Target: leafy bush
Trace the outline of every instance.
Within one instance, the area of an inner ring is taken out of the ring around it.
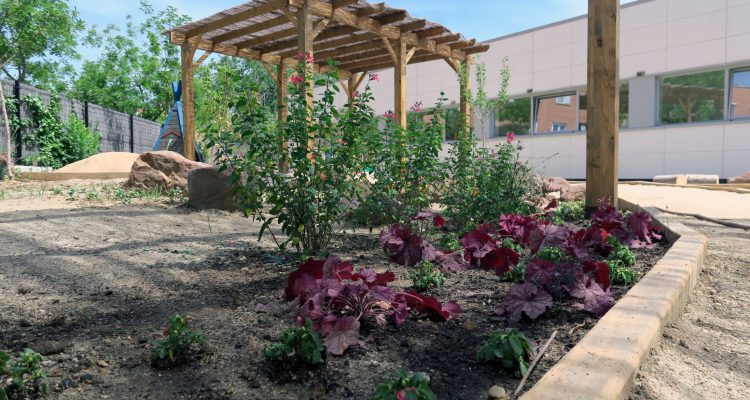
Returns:
[[[52,97],[48,106],[40,97],[26,96],[23,101],[29,111],[30,119],[22,122],[13,120],[24,133],[23,138],[25,145],[34,148],[36,152],[24,158],[21,162],[57,168],[93,155],[99,150],[100,136],[97,132],[90,130],[76,115],[71,115],[66,123],[60,120],[60,102],[58,97]]]
[[[424,122],[423,118],[418,118],[405,129],[401,128],[396,121],[397,116],[391,112],[385,114],[383,118],[385,127],[382,131],[374,129],[368,131],[364,139],[365,143],[366,163],[373,179],[368,191],[362,194],[358,221],[369,226],[397,223],[406,224],[421,210],[429,208],[434,199],[436,188],[443,182],[443,171],[439,155],[442,145],[444,95],[442,95],[434,109],[427,114],[430,122]],[[412,107],[413,111],[421,110],[421,104]]]
[[[12,399],[16,398],[21,399],[31,395],[39,394],[43,395],[48,392],[47,374],[42,368],[41,363],[43,359],[42,355],[30,349],[26,349],[18,355],[18,359],[14,360],[5,352],[0,351],[0,400],[8,398]],[[5,377],[10,377],[10,385],[5,388]]]
[[[534,355],[534,348],[535,344],[526,337],[523,333],[516,329],[509,328],[502,331],[497,331],[492,333],[489,340],[481,346],[477,354],[478,360],[484,362],[497,363],[507,370],[518,369],[521,375],[525,374],[529,366],[528,362]]]
[[[584,218],[585,205],[583,201],[573,201],[569,202],[562,202],[558,203],[557,207],[552,213],[552,221],[556,224],[561,224],[565,222],[573,222],[583,220]]]
[[[460,308],[454,300],[442,305],[433,297],[421,295],[415,291],[404,293],[396,292],[387,286],[396,279],[394,272],[377,273],[371,269],[363,269],[355,274],[351,263],[341,261],[337,258],[332,256],[327,259],[319,260],[311,258],[299,265],[296,271],[290,273],[284,295],[286,299],[295,301],[298,325],[303,325],[308,319],[312,320],[313,328],[323,336],[325,348],[330,354],[341,355],[349,347],[360,343],[360,327],[366,324],[381,326],[391,321],[397,326],[402,326],[411,310],[437,321],[446,321],[459,316]]]
[[[559,248],[553,247],[544,247],[536,253],[536,257],[540,259],[552,261],[556,263],[560,263],[564,261],[568,256],[565,251]]]
[[[530,214],[536,210],[535,201],[543,195],[542,184],[529,165],[520,160],[521,144],[513,145],[510,135],[506,143],[499,144],[494,151],[484,148],[478,148],[470,135],[463,135],[450,150],[445,169],[451,173],[440,201],[445,207],[445,213],[459,229],[469,225],[477,225],[492,221],[500,214]]]
[[[189,327],[189,317],[179,315],[175,315],[170,318],[169,325],[164,329],[163,334],[165,338],[157,343],[152,354],[152,365],[157,368],[165,368],[183,363],[187,361],[191,353],[202,348],[205,342],[204,336],[198,331],[194,330]]]
[[[636,272],[631,268],[624,266],[618,261],[609,261],[608,264],[610,271],[610,279],[613,284],[628,285],[634,283],[636,279]]]
[[[336,70],[315,81],[323,89],[320,98],[309,97],[305,89],[313,78],[312,63],[302,61],[295,70],[287,99],[288,119],[277,127],[270,120],[268,113],[253,96],[240,101],[255,103],[250,112],[235,115],[232,125],[236,132],[226,132],[208,139],[207,146],[217,148],[216,158],[222,161],[222,169],[231,168],[232,178],[239,200],[247,214],[262,222],[260,236],[266,233],[271,223],[277,222],[287,239],[277,243],[282,250],[290,245],[299,252],[309,255],[321,254],[327,249],[335,226],[342,221],[365,181],[361,147],[363,132],[374,118],[372,108],[367,104],[371,97],[368,85],[349,107],[338,108],[334,106],[334,95],[338,91]],[[288,173],[278,166],[288,164]]]
[[[613,247],[606,260],[611,263],[614,262],[624,267],[631,267],[635,265],[636,261],[635,255],[631,249],[626,246],[622,245],[616,238],[610,236],[609,242]]]
[[[319,364],[323,362],[323,352],[325,351],[323,341],[318,333],[312,329],[312,319],[306,319],[304,326],[291,328],[283,332],[278,342],[273,343],[265,348],[263,353],[266,359],[275,362],[298,362],[310,364]]]
[[[418,291],[425,291],[433,287],[437,287],[442,286],[445,282],[445,276],[437,267],[433,262],[422,261],[417,265],[417,269],[410,273],[410,278],[412,279],[413,285]]]
[[[396,372],[396,379],[391,381],[386,381],[378,385],[375,393],[369,400],[437,400],[437,396],[432,391],[429,386],[430,379],[428,375],[420,372],[414,373],[409,373],[405,368],[399,368]]]

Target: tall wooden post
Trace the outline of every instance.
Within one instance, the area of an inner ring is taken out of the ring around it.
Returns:
[[[301,62],[306,62],[306,57],[313,57],[313,43],[314,39],[312,14],[306,2],[297,12],[296,17],[296,23],[298,31],[298,50],[302,58]],[[308,103],[308,107],[312,108],[313,99],[311,95],[314,87],[313,66],[310,65],[305,68],[305,76],[304,84],[306,92],[306,98]]]
[[[189,40],[183,44],[181,48],[182,82],[182,93],[183,123],[183,153],[185,158],[192,160],[196,160],[195,147],[195,132],[196,134],[195,119],[194,88],[194,75],[193,58],[195,54],[200,37],[199,37],[191,44]]]
[[[287,69],[282,58],[278,66],[278,69],[276,75],[277,93],[278,119],[279,123],[286,122],[288,115],[288,110],[286,103],[288,92],[288,78]],[[289,165],[288,158],[288,141],[284,140],[281,144],[281,151],[282,155],[279,167],[282,173],[288,172]]]
[[[407,125],[406,98],[406,72],[408,60],[407,53],[407,47],[405,37],[402,35],[395,49],[394,83],[394,110],[399,125],[405,129]]]
[[[472,113],[469,95],[471,88],[471,81],[472,65],[474,62],[474,56],[469,54],[464,62],[464,72],[465,76],[460,79],[460,106],[459,110],[462,118],[462,133],[470,132],[473,125]]]
[[[614,207],[618,204],[618,159],[619,99],[619,42],[620,0],[589,0],[588,29],[588,98],[587,117],[586,212],[589,216],[602,201],[610,201]]]

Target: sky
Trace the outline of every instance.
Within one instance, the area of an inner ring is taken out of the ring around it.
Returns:
[[[587,9],[588,0],[405,0],[371,0],[372,3],[383,1],[393,7],[407,9],[411,15],[442,24],[454,32],[461,32],[466,38],[475,38],[480,41],[490,39],[585,14]],[[139,21],[139,0],[69,0],[70,4],[76,8],[88,27],[95,24],[101,27],[111,24],[125,26],[125,17],[129,14]],[[180,13],[188,15],[195,20],[203,18],[228,8],[241,4],[244,0],[149,0],[157,11],[171,5],[176,7]],[[82,51],[84,59],[91,58],[90,51]],[[623,3],[633,1],[624,0]]]

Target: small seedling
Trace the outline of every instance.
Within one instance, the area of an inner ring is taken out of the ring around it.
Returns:
[[[183,193],[181,189],[176,187],[167,191],[167,195],[172,202],[182,203],[183,202],[185,198]]]
[[[91,191],[86,193],[86,199],[92,201],[96,201],[100,200],[100,197],[98,192],[94,191]]]
[[[610,237],[610,244],[613,244],[613,249],[609,254],[607,260],[610,261],[615,261],[619,263],[625,267],[631,267],[635,265],[636,261],[635,255],[630,248],[617,242],[617,239]]]
[[[567,257],[566,253],[562,250],[558,248],[554,247],[544,247],[536,253],[536,257],[542,259],[552,261],[556,263],[560,263],[564,261]]]
[[[410,278],[412,279],[413,285],[418,291],[425,291],[433,287],[437,287],[442,286],[445,282],[445,276],[432,262],[422,261],[416,267],[417,269],[410,274]]]
[[[284,363],[294,363],[298,362],[308,364],[319,364],[323,362],[324,346],[323,341],[318,333],[312,329],[312,320],[307,319],[304,326],[291,328],[283,332],[278,341],[273,343],[265,348],[263,353],[265,358],[271,362]]]
[[[631,268],[625,266],[619,261],[613,260],[611,261],[607,261],[610,271],[610,280],[615,284],[628,285],[636,281],[636,272]]]
[[[45,395],[48,391],[48,379],[47,374],[42,368],[41,363],[43,359],[42,355],[30,349],[26,349],[18,355],[18,359],[13,361],[7,353],[0,351],[0,400],[17,398],[19,399],[28,397],[36,394]],[[10,385],[4,388],[5,377],[10,377]]]
[[[484,362],[497,363],[507,370],[518,369],[521,375],[525,374],[529,366],[528,361],[534,356],[534,343],[528,339],[523,333],[516,329],[511,328],[501,331],[493,332],[490,338],[485,344],[481,346],[477,354],[478,360]]]
[[[163,333],[164,339],[158,342],[153,351],[152,356],[152,365],[157,368],[166,368],[172,366],[178,365],[187,361],[192,353],[201,350],[205,342],[204,338],[201,332],[192,329],[188,326],[190,317],[185,316],[175,315],[170,318],[169,325],[164,329]]]
[[[560,225],[566,222],[572,222],[584,220],[584,201],[574,201],[572,202],[560,202],[557,208],[552,213],[552,222],[558,225]]]
[[[62,195],[63,193],[62,189],[58,187],[56,187],[52,189],[52,193],[55,195]]]
[[[523,283],[525,279],[526,263],[526,259],[521,259],[517,265],[511,266],[510,270],[501,277],[502,280],[512,282]]]
[[[405,368],[399,368],[396,372],[397,379],[390,381],[386,381],[378,385],[375,393],[369,400],[400,400],[404,399],[415,400],[437,400],[437,397],[429,386],[430,379],[428,375],[422,372],[410,373]]]
[[[509,237],[506,237],[502,239],[501,246],[499,247],[503,247],[508,248],[520,254],[524,254],[524,248],[520,245],[513,239]]]

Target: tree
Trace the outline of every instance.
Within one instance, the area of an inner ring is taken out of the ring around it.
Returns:
[[[80,100],[87,101],[109,108],[153,120],[163,120],[173,100],[170,83],[180,79],[180,47],[170,44],[163,32],[190,21],[190,17],[178,13],[177,9],[171,6],[158,12],[147,2],[142,0],[140,9],[147,17],[143,23],[137,25],[129,15],[126,27],[123,32],[117,26],[107,26],[100,32],[93,28],[88,32],[85,43],[102,50],[98,59],[84,62],[80,75],[73,84],[72,95]]]
[[[76,50],[77,34],[84,29],[84,24],[74,8],[70,8],[65,0],[0,0],[0,63],[3,73],[9,78],[54,91],[63,91],[66,85],[64,77],[72,73],[71,60],[80,58]]]

